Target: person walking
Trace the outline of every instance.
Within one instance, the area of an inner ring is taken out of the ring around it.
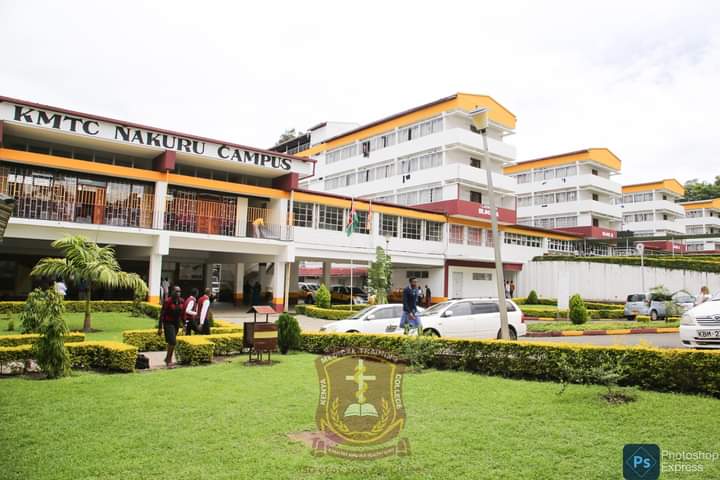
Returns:
[[[167,277],[165,277],[161,282],[161,300],[164,302],[167,297],[168,297],[170,288],[170,283]]]
[[[196,305],[197,301],[198,289],[193,288],[189,296],[184,300],[182,318],[184,326],[185,335],[191,335],[193,331],[199,332],[196,322],[197,312]]]
[[[404,330],[406,335],[410,329],[416,329],[419,336],[421,333],[421,325],[417,311],[418,295],[418,287],[417,280],[414,276],[409,279],[409,283],[403,290],[402,298],[403,300],[403,310],[400,324],[400,328]]]
[[[171,295],[167,297],[161,309],[157,335],[164,335],[167,345],[167,352],[164,360],[167,368],[174,368],[172,361],[176,342],[177,333],[180,327],[180,322],[182,317],[184,300],[181,296],[181,290],[179,286],[173,287]]]
[[[505,281],[505,296],[506,298],[510,298],[510,283],[509,281]]]
[[[515,297],[515,292],[516,288],[513,280],[511,280],[510,283],[509,288],[510,286],[510,297],[511,299]]]
[[[205,288],[202,296],[197,301],[197,321],[199,333],[205,335],[210,334],[210,323],[209,316],[211,304],[211,291],[209,288]]]
[[[431,291],[428,285],[426,283],[425,288],[425,306],[426,308],[431,306]]]
[[[55,291],[62,297],[63,301],[67,293],[67,287],[65,283],[61,277],[58,277],[55,283],[54,282],[54,287]]]
[[[696,298],[695,302],[695,306],[699,305],[708,301],[712,299],[711,298],[709,290],[707,286],[702,286],[704,287],[701,287],[700,293]]]

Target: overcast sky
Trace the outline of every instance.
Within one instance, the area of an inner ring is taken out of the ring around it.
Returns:
[[[592,147],[608,147],[623,160],[623,184],[669,177],[710,179],[720,174],[720,135],[716,133],[720,103],[720,1],[577,1],[427,2],[414,1],[314,2],[181,2],[133,2],[0,0],[1,51],[0,94],[258,147],[270,147],[285,128],[304,129],[324,120],[367,122],[459,91],[489,94],[518,116],[517,133],[508,139],[518,147],[518,160]]]

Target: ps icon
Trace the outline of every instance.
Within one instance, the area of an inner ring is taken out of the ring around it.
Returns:
[[[658,480],[660,472],[660,450],[658,445],[654,444],[626,444],[623,449],[623,476],[625,480]]]

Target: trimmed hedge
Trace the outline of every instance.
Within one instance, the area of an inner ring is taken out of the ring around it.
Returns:
[[[689,256],[661,257],[647,256],[643,258],[645,266],[659,268],[705,272],[720,273],[720,259],[700,258]],[[565,256],[548,255],[533,258],[533,261],[558,261],[599,263],[634,266],[640,266],[641,262],[639,256],[618,257],[605,257],[593,256],[589,257],[575,256]]]
[[[566,318],[568,318],[568,310],[563,310],[547,309],[528,307],[521,307],[521,311],[527,316],[532,317]],[[620,319],[624,318],[624,310],[615,309],[611,310],[587,310],[589,317],[594,320],[601,319]]]
[[[157,335],[157,328],[151,329],[127,330],[122,333],[124,343],[135,346],[141,351],[161,351],[166,349],[167,345],[165,341],[164,335]],[[214,325],[222,325],[211,327],[211,334],[221,334],[242,333],[243,330],[241,326],[222,321],[214,321]],[[178,334],[178,339],[187,337],[183,335],[182,329]],[[200,335],[193,335],[193,337],[209,337]]]
[[[565,378],[565,367],[587,371],[608,361],[622,363],[626,368],[626,376],[620,381],[620,385],[632,385],[651,390],[707,394],[720,398],[720,351],[707,351],[683,349],[664,349],[633,346],[596,346],[556,343],[522,342],[493,340],[432,339],[430,346],[429,367],[462,370],[483,374],[525,379],[557,381]],[[380,349],[403,358],[403,353],[409,350],[416,338],[399,335],[332,334],[304,333],[302,337],[302,348],[310,353],[327,354],[349,347],[372,349]]]
[[[621,308],[624,306],[624,302],[614,303],[607,303],[599,302],[585,301],[586,307],[590,310],[609,310]],[[557,306],[557,299],[547,298],[549,299],[544,299],[540,298],[537,303],[530,305],[538,305]],[[518,306],[522,306],[527,304],[527,299],[522,297],[513,299],[513,300]]]
[[[304,315],[305,313],[306,307],[309,305],[305,304],[299,304],[295,305],[295,310],[296,314],[300,314]]]
[[[30,345],[34,344],[40,339],[41,335],[39,334],[22,334],[18,335],[14,335],[0,336],[0,347],[3,346],[10,347],[8,346]],[[64,336],[64,343],[84,342],[85,338],[85,334],[81,332],[70,332]]]
[[[330,308],[334,310],[357,311],[361,310],[369,306],[368,304],[356,304],[352,305],[346,304],[342,304],[338,305],[332,305]]]
[[[324,310],[346,311],[345,312],[351,311],[355,312],[363,309],[367,307],[367,304],[358,304],[352,305],[346,304],[336,305],[332,305],[330,309],[322,309],[319,307],[312,305],[304,304],[302,305],[296,305],[295,310],[296,314],[299,314],[311,316],[307,311],[308,308]],[[324,317],[317,317],[320,318],[326,318]],[[337,319],[336,317],[331,319]]]
[[[179,363],[183,364],[196,365],[203,363],[211,363],[214,355],[227,355],[242,352],[243,344],[243,333],[229,333],[227,334],[215,334],[203,336],[188,336],[178,337],[176,352]]]
[[[132,312],[133,301],[101,301],[91,301],[91,308],[93,312]],[[4,301],[0,303],[0,314],[20,314],[25,303],[24,301]],[[65,312],[78,313],[84,312],[85,302],[81,300],[64,300]],[[151,304],[146,302],[141,302],[142,309],[144,314],[152,318],[158,318],[160,311],[160,305]]]
[[[310,305],[305,307],[305,315],[316,318],[331,320],[340,320],[348,318],[352,316],[355,312],[348,309],[344,310],[338,309],[326,309],[313,306]]]
[[[73,368],[86,369],[90,368],[121,372],[134,372],[138,348],[119,342],[105,341],[65,343],[70,359]],[[33,357],[33,345],[21,345],[9,347],[0,347],[0,364],[16,361],[25,362]]]

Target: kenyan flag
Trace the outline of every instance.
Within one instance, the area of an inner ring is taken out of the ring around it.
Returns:
[[[351,207],[345,227],[345,231],[348,238],[355,230],[355,229],[359,228],[359,218],[355,209],[354,198],[351,203]]]

